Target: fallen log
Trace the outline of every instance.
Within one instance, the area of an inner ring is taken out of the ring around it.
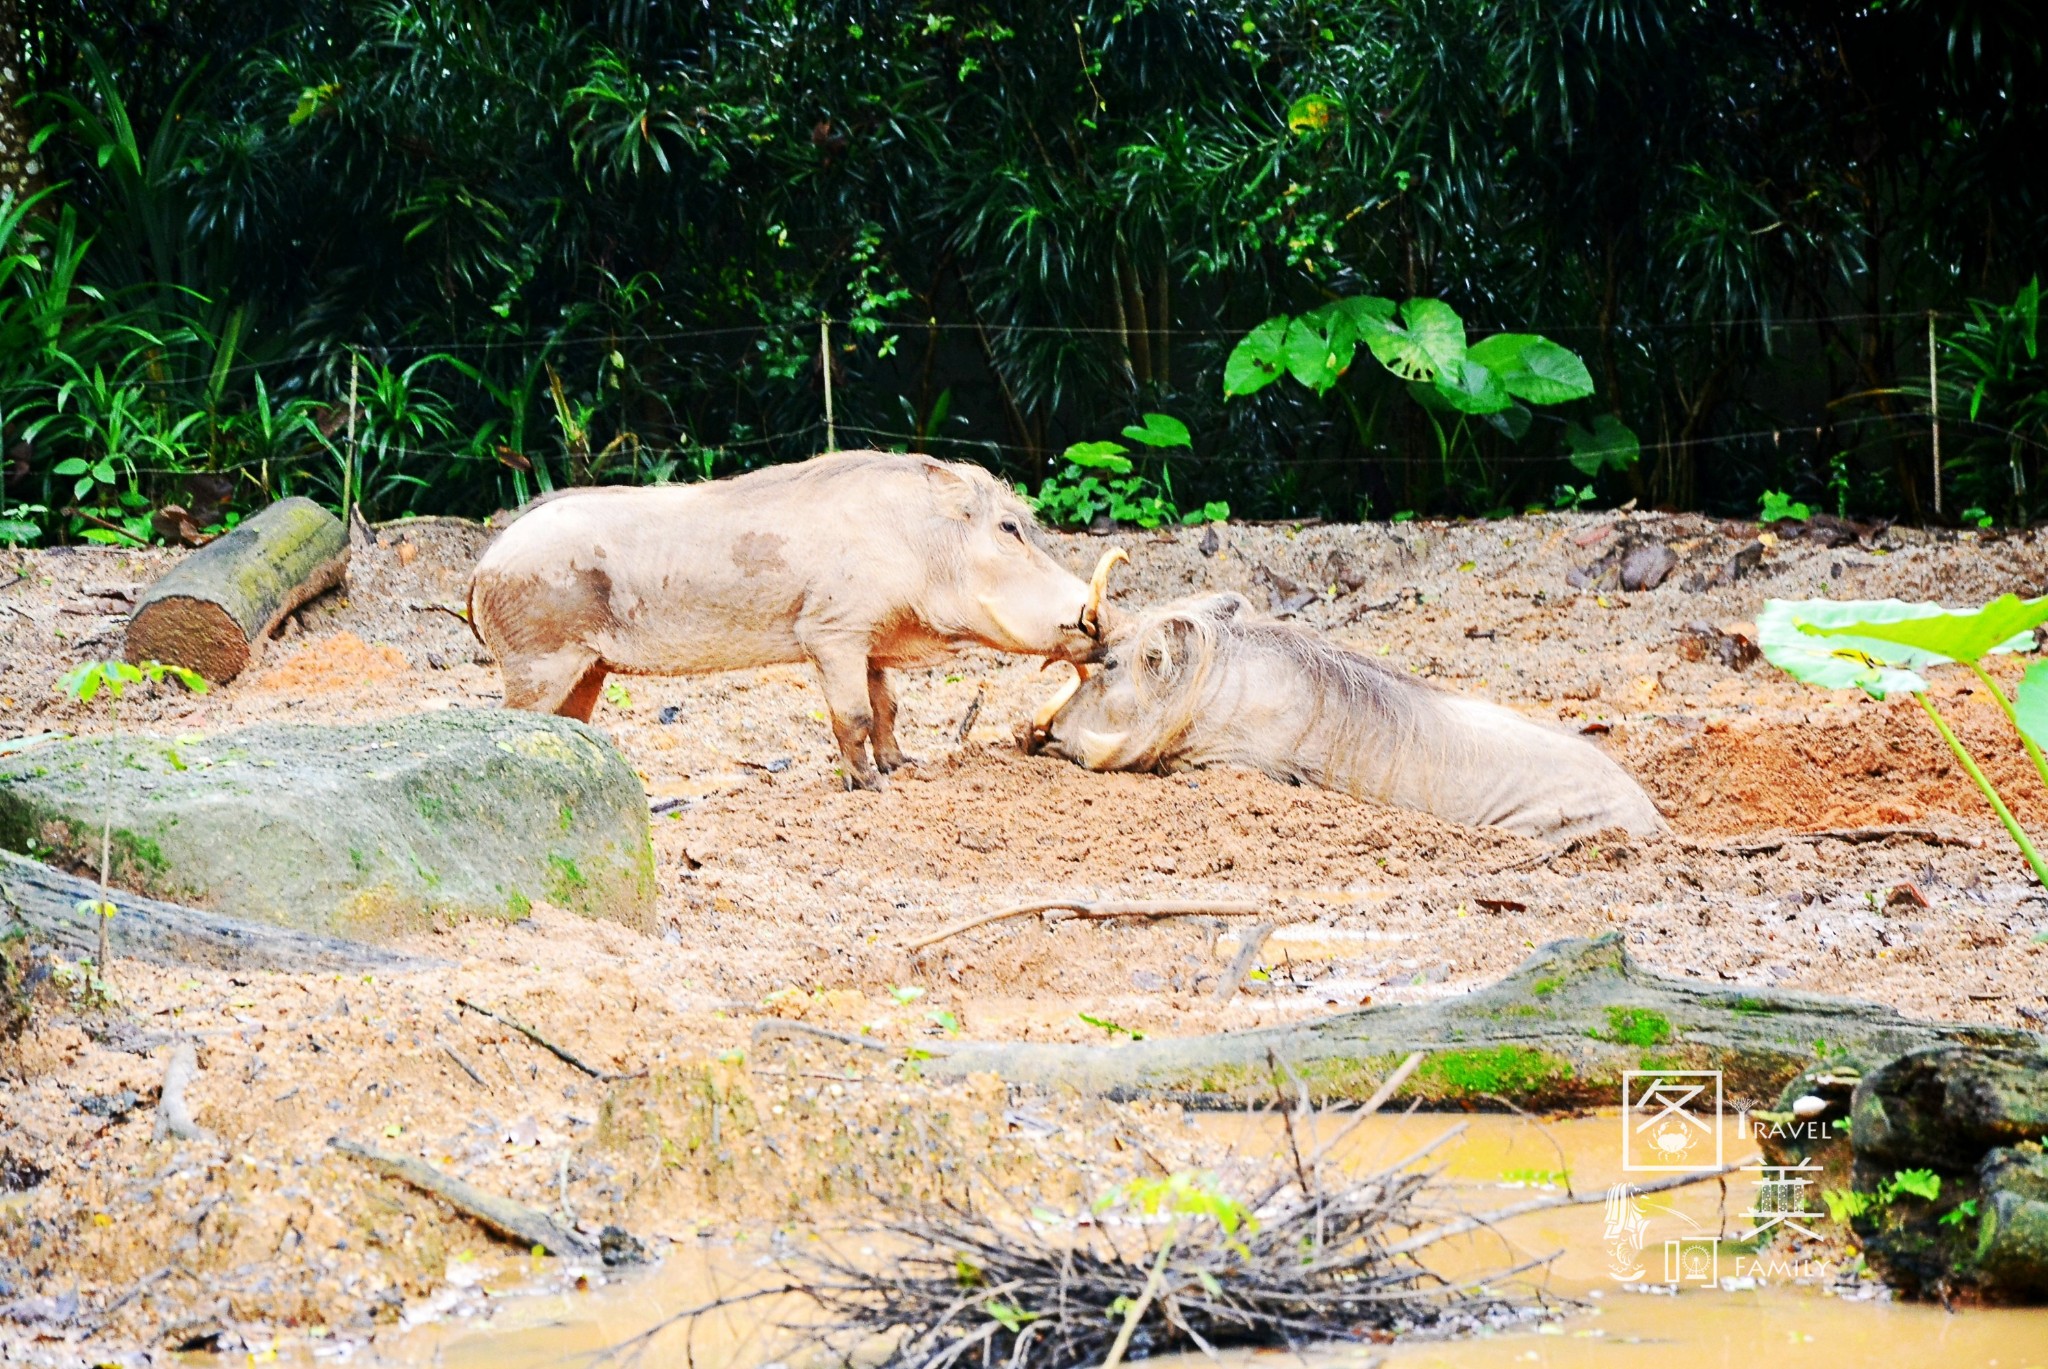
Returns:
[[[552,1255],[589,1255],[597,1252],[597,1245],[543,1212],[511,1199],[491,1194],[424,1162],[340,1138],[332,1138],[329,1143],[334,1150],[443,1201],[497,1235],[527,1248],[537,1247]]]
[[[152,659],[190,668],[217,684],[231,679],[244,669],[285,616],[315,596],[341,582],[349,560],[349,543],[343,523],[311,500],[295,497],[277,502],[185,558],[139,597],[127,627],[125,657],[131,664]]]
[[[1880,1005],[1804,992],[1693,983],[1656,974],[1634,961],[1617,933],[1594,940],[1567,939],[1545,945],[1506,978],[1467,996],[1420,1005],[1365,1008],[1293,1025],[1180,1039],[1160,1038],[1103,1047],[1042,1043],[934,1043],[919,1067],[928,1078],[959,1077],[987,1071],[1014,1083],[1135,1097],[1171,1097],[1193,1106],[1238,1107],[1295,1094],[1297,1078],[1318,1102],[1367,1098],[1415,1050],[1427,1055],[1396,1095],[1427,1106],[1574,1109],[1618,1104],[1622,1071],[1648,1069],[1720,1070],[1727,1108],[1770,1109],[1784,1085],[1823,1057],[1830,1065],[1867,1070],[1920,1047],[1945,1043],[2012,1046],[2039,1044],[2036,1034],[1998,1026],[1914,1021]]]
[[[50,944],[69,959],[95,957],[101,917],[90,908],[104,896],[117,910],[108,927],[112,956],[160,965],[194,965],[228,969],[261,969],[286,972],[399,971],[432,968],[442,963],[334,937],[305,933],[113,890],[10,852],[0,851],[0,931],[24,926],[33,941]]]

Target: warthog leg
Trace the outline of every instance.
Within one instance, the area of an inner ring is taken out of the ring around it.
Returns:
[[[506,707],[541,713],[554,713],[588,723],[608,672],[595,653],[572,645],[540,656],[508,654],[501,657]]]
[[[819,673],[833,732],[842,756],[844,778],[847,789],[881,789],[882,778],[868,756],[868,746],[875,733],[875,716],[870,694],[869,644],[865,636],[836,635],[807,645]]]
[[[918,764],[917,759],[906,755],[900,749],[895,734],[897,703],[884,669],[870,662],[867,674],[867,685],[872,717],[871,745],[877,769],[885,775],[899,768]]]

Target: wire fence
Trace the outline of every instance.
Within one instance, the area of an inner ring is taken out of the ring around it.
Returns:
[[[814,316],[808,319],[672,329],[616,336],[456,339],[439,342],[409,341],[341,349],[327,364],[359,356],[380,365],[516,351],[542,363],[562,350],[766,337],[779,333],[798,350],[818,349],[820,370],[829,349],[880,333],[975,333],[979,339],[1047,335],[1199,340],[1240,340],[1247,330],[1221,327],[1132,328],[900,319],[854,329],[851,342],[833,336],[830,322]],[[976,452],[1037,462],[1060,457],[1053,447],[987,437],[908,431],[847,417],[835,421],[827,398],[827,413],[789,429],[710,442],[631,442],[634,472],[677,459],[699,463],[766,450],[795,455],[809,446],[821,451],[841,432],[861,443],[958,455]],[[1983,421],[1917,409],[1827,417],[1823,422],[1641,440],[1638,455],[1644,458],[1715,448],[1812,440],[1817,450],[1830,434],[1855,433],[1872,427],[1949,428],[1996,436],[2014,447],[2048,452],[2048,443],[2026,432]],[[1754,328],[1778,332],[1825,325],[1913,320],[1935,327],[1941,311],[1899,310],[1701,320],[1625,322],[1613,325],[1519,324],[1516,328],[1544,332],[1662,332]],[[1362,469],[1415,456],[1381,442],[1343,453],[1268,455],[1269,464],[1283,468]],[[1488,468],[1565,467],[1563,452],[1511,449],[1485,453]],[[1245,457],[1230,451],[1177,448],[1164,456],[1171,464],[1213,468],[1245,464]],[[226,377],[305,366],[303,357],[204,368],[216,382]],[[205,464],[205,471],[228,474],[271,468],[278,459],[250,458]],[[136,466],[136,473],[160,478],[192,475],[192,466]],[[481,467],[493,463],[494,452],[452,453],[444,448],[433,452],[437,460],[468,455]],[[799,338],[813,324],[822,325],[820,339]],[[337,458],[339,445],[330,435],[326,444]],[[1562,423],[1556,415],[1542,414],[1542,421]],[[318,462],[319,449],[300,454]]]

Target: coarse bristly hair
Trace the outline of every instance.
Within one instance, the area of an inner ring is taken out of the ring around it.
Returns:
[[[831,486],[843,481],[927,471],[944,471],[964,481],[968,512],[983,515],[1009,514],[1019,519],[1028,542],[1051,555],[1051,539],[1030,505],[983,467],[973,463],[944,461],[924,454],[855,450],[823,454],[806,460],[777,464],[723,478],[714,484],[742,483],[760,490],[815,484],[820,499],[831,498]],[[632,495],[649,486],[586,486],[547,491],[521,506],[513,521],[549,504],[571,497]]]
[[[1463,729],[1434,726],[1443,694],[1428,684],[1410,678],[1303,628],[1255,615],[1241,595],[1227,594],[1165,607],[1143,617],[1133,629],[1133,662],[1158,662],[1164,670],[1139,669],[1134,682],[1144,720],[1138,769],[1168,766],[1188,744],[1199,719],[1211,719],[1214,690],[1254,657],[1276,657],[1298,681],[1309,707],[1300,734],[1281,749],[1302,761],[1300,779],[1345,788],[1344,776],[1376,761],[1380,766],[1441,764],[1455,746],[1469,745]]]

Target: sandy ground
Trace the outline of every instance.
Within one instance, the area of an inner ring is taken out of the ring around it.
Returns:
[[[1015,750],[1013,729],[1058,683],[1033,662],[976,652],[901,679],[903,744],[924,762],[879,793],[842,793],[815,683],[795,666],[696,679],[622,679],[595,717],[642,775],[654,803],[660,925],[649,937],[542,909],[518,927],[472,923],[417,938],[446,968],[380,979],[117,968],[118,1005],[104,1012],[53,986],[0,1074],[0,1354],[71,1363],[93,1346],[224,1348],[368,1331],[478,1295],[477,1267],[506,1278],[509,1258],[433,1202],[366,1176],[324,1148],[338,1134],[420,1154],[492,1190],[651,1238],[733,1237],[826,1205],[886,1175],[918,1175],[907,1138],[939,1116],[957,1142],[1056,1175],[1060,1147],[1028,1144],[987,1083],[935,1091],[909,1078],[844,1079],[844,1060],[785,1062],[749,1048],[763,1016],[796,1017],[900,1045],[945,1035],[1103,1041],[1102,1021],[1149,1034],[1190,1034],[1464,992],[1507,971],[1543,940],[1621,929],[1641,958],[1674,974],[1857,994],[1925,1016],[2041,1027],[2048,1017],[2048,900],[1915,708],[1807,690],[1735,649],[1765,597],[1897,597],[1966,604],[2048,583],[2048,540],[1886,530],[1847,544],[1768,536],[1755,569],[1691,590],[1758,540],[1758,528],[1678,515],[1561,515],[1490,523],[1261,528],[1122,537],[1135,562],[1116,590],[1126,607],[1207,590],[1236,589],[1433,682],[1596,735],[1672,818],[1672,837],[1590,845],[1546,861],[1547,847],[1236,772],[1103,776]],[[196,699],[169,687],[130,695],[123,726],[181,734],[265,720],[338,721],[499,702],[497,672],[455,614],[485,528],[437,519],[391,528],[357,554],[346,589],[305,608],[244,678]],[[0,723],[9,735],[107,726],[53,693],[68,663],[118,651],[125,596],[163,571],[176,553],[76,549],[29,554],[0,592]],[[1201,919],[1132,924],[1005,922],[909,956],[901,944],[963,917],[1040,897],[1258,899],[1284,924],[1261,953],[1262,972],[1224,1003],[1214,990],[1237,945],[1233,924]],[[1935,693],[2029,824],[2048,820],[2038,781],[1990,703],[1944,677]],[[153,1103],[173,1034],[197,1039],[203,1071],[190,1096],[216,1144],[152,1142]],[[1601,559],[1654,541],[1680,560],[1660,588],[1624,593]],[[491,1004],[624,1081],[598,1081],[454,1003]],[[1077,1111],[1062,1136],[1099,1151],[1087,1128],[1145,1128],[1151,1111]],[[1784,834],[1875,826],[1913,831],[1855,843]],[[1060,553],[1084,571],[1104,544],[1082,536]]]

